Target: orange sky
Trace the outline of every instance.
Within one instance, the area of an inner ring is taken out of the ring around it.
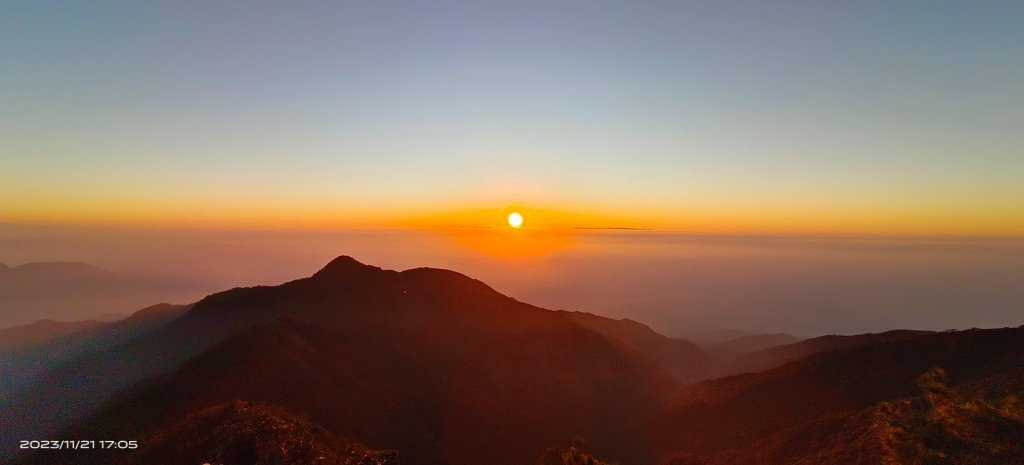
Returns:
[[[12,203],[10,198],[1,201],[1,222],[50,224],[55,223],[172,228],[311,229],[386,228],[505,228],[508,212],[519,211],[525,218],[524,230],[569,230],[577,228],[636,228],[707,233],[768,234],[990,235],[1001,236],[1024,235],[1024,219],[1009,206],[981,208],[975,205],[932,206],[928,209],[881,205],[873,206],[841,205],[767,205],[757,208],[740,205],[703,206],[695,205],[665,206],[660,209],[622,206],[599,209],[595,207],[559,208],[518,203],[508,203],[496,206],[468,206],[432,209],[370,204],[364,206],[324,203],[288,203],[251,205],[244,202],[215,202],[196,204],[166,199],[162,201],[130,198],[99,202],[52,199],[50,204]]]

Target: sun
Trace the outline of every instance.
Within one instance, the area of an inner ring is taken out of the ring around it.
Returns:
[[[513,228],[520,228],[522,225],[524,220],[522,215],[517,212],[513,212],[508,215],[507,221],[509,225]]]

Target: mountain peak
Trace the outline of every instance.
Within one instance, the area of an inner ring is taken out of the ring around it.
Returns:
[[[314,278],[321,278],[326,277],[335,278],[348,278],[369,272],[382,271],[381,268],[362,263],[350,256],[346,255],[342,255],[334,259],[313,275]]]
[[[52,262],[32,262],[8,268],[14,272],[23,273],[90,273],[94,274],[99,273],[110,273],[88,263],[81,262],[61,261],[56,261]]]

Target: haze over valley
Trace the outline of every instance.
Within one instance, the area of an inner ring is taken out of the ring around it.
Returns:
[[[828,334],[850,334],[902,328],[938,330],[1015,325],[1020,319],[1024,287],[1024,242],[1012,238],[814,237],[763,237],[699,235],[659,231],[589,231],[561,233],[546,248],[518,248],[516,242],[491,230],[287,232],[130,230],[109,228],[29,227],[0,226],[0,263],[17,264],[32,261],[80,261],[119,275],[120,282],[107,279],[101,285],[82,275],[74,281],[108,303],[88,306],[74,286],[56,286],[65,298],[52,303],[34,302],[48,311],[37,313],[17,297],[28,291],[1,295],[0,326],[29,323],[37,319],[78,320],[102,317],[104,313],[126,313],[157,302],[188,304],[210,293],[229,287],[278,284],[315,271],[325,259],[342,250],[369,262],[396,269],[419,266],[456,269],[484,280],[504,293],[547,308],[585,311],[616,318],[630,318],[645,322],[664,334],[699,338],[701,333],[727,329],[761,333],[791,333],[806,337]],[[32,294],[37,301],[47,294]]]

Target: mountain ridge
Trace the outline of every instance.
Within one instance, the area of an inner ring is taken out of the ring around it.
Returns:
[[[375,417],[362,409],[379,404],[384,411],[396,412],[382,425],[340,432],[376,448],[401,448],[403,456],[455,464],[476,462],[494,454],[510,460],[534,460],[547,448],[582,433],[603,445],[597,449],[625,463],[636,463],[646,455],[645,439],[627,431],[641,431],[639,420],[660,408],[661,402],[678,383],[655,363],[558,313],[517,301],[470,277],[448,270],[416,268],[399,272],[364,265],[343,255],[312,276],[273,286],[234,289],[207,296],[176,320],[144,338],[132,341],[85,368],[91,375],[47,380],[49,386],[98,383],[91,402],[80,405],[79,416],[93,410],[106,398],[132,381],[143,391],[154,382],[180,382],[192,387],[175,392],[198,392],[196,403],[136,402],[157,409],[178,405],[178,411],[125,415],[124,419],[186,414],[208,403],[229,401],[248,386],[258,389],[243,396],[308,413],[310,406],[293,399],[309,399],[325,416],[317,421],[335,429],[350,428],[335,415],[336,404],[317,404],[331,395],[309,391],[276,397],[256,383],[213,382],[216,377],[194,375],[198,361],[245,360],[230,367],[287,366],[299,370],[286,378],[321,377],[324,386],[356,386],[360,384],[347,374],[353,368],[366,380],[378,380],[381,386],[422,386],[424,390],[393,391],[393,399],[410,399],[392,407],[379,396],[380,390],[360,390],[348,397],[365,401],[348,404],[366,420]],[[504,430],[520,443],[497,444],[484,455],[471,444]],[[432,432],[427,443],[407,428],[433,417],[423,429]],[[234,379],[264,379],[226,366],[205,373],[236,373]],[[284,360],[259,348],[280,343]],[[379,363],[343,365],[354,358],[379,358]],[[398,383],[393,370],[414,378]],[[109,401],[105,410],[128,407]],[[187,379],[210,381],[214,387],[197,384]],[[119,384],[104,384],[116,372]],[[491,418],[505,418],[501,426],[494,426]],[[430,405],[448,406],[437,410],[423,409]],[[586,405],[605,405],[594,412]],[[431,400],[411,400],[420,394]],[[278,387],[292,390],[294,382]],[[317,363],[302,362],[312,355]],[[316,365],[327,371],[316,375]],[[268,380],[265,389],[277,389]],[[250,349],[224,351],[236,346]]]
[[[1016,327],[929,334],[904,340],[883,342],[841,350],[818,353],[763,372],[737,375],[701,382],[684,388],[671,407],[655,420],[653,430],[661,451],[676,450],[700,454],[718,452],[738,447],[757,438],[831,414],[862,410],[880,402],[915,396],[918,392],[917,377],[936,367],[941,367],[948,373],[950,386],[954,387],[1024,367],[1024,327]]]
[[[328,443],[357,444],[369,451],[398,450],[403,461],[444,465],[544,463],[572,463],[601,460],[628,465],[717,465],[727,463],[810,465],[826,460],[846,465],[909,453],[904,448],[941,438],[946,419],[921,402],[921,378],[941,367],[948,390],[962,405],[996,412],[984,417],[959,415],[964,431],[987,435],[966,449],[942,448],[933,450],[973,454],[1018,432],[1012,395],[1015,369],[1024,374],[1024,327],[935,333],[900,331],[854,336],[829,336],[780,347],[806,354],[767,370],[685,384],[707,375],[708,355],[686,340],[669,338],[636,321],[611,319],[581,312],[552,311],[521,302],[459,272],[430,268],[384,270],[341,255],[313,275],[278,285],[231,289],[207,296],[168,323],[119,345],[47,373],[23,410],[0,409],[0,415],[18,420],[45,421],[36,428],[62,426],[56,438],[106,437],[151,438],[172,454],[186,454],[155,438],[184,437],[197,444],[203,460],[216,460],[219,440],[235,456],[266,455],[275,442],[312,441],[310,450],[341,454]],[[28,455],[21,463],[134,464],[152,450],[140,450],[137,456],[98,450],[86,457],[66,451]],[[288,426],[290,432],[264,443],[250,433],[264,421]],[[871,421],[881,418],[895,437],[881,440]],[[986,426],[988,420],[1011,423],[1006,437]],[[254,415],[220,415],[241,401]],[[576,437],[586,438],[589,450],[561,446]],[[929,432],[921,437],[901,433],[909,423]],[[985,400],[993,393],[1003,396],[1004,408]],[[204,431],[186,434],[179,425],[194,425]]]

